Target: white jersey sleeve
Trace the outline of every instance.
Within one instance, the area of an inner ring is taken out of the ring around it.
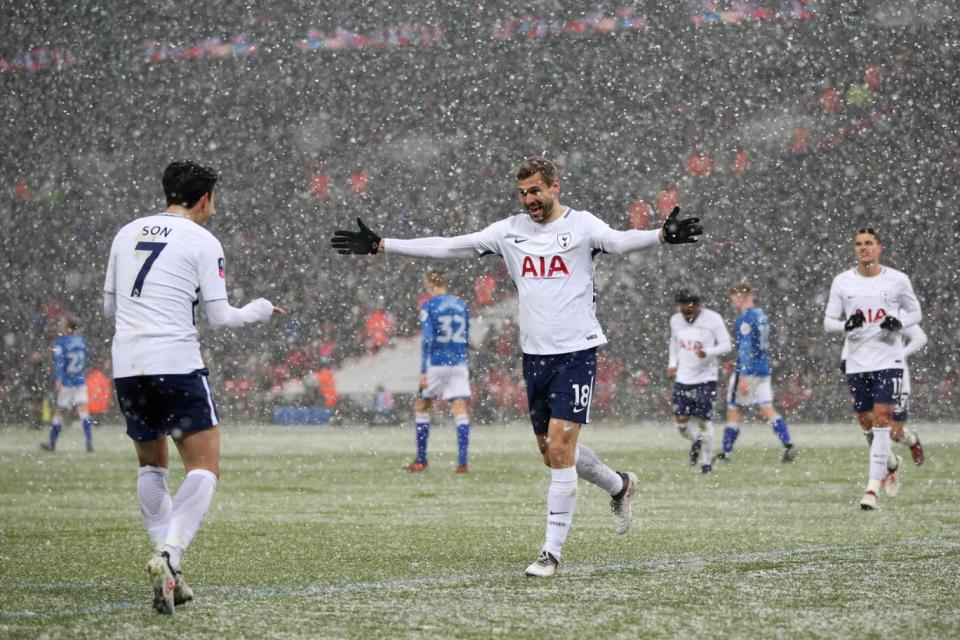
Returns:
[[[676,332],[675,331],[673,318],[676,316],[672,316],[669,322],[670,328],[670,334],[668,342],[668,368],[675,369],[678,367],[679,357]]]
[[[197,261],[199,276],[200,295],[204,302],[210,302],[218,300],[227,300],[227,295],[225,273],[226,273],[224,252],[221,243],[210,233],[204,235],[205,241],[198,246]]]
[[[908,357],[920,350],[928,343],[928,337],[921,327],[917,324],[901,329],[901,338],[905,341],[904,352],[904,358]]]
[[[500,241],[502,234],[499,229],[503,221],[493,224],[478,232],[458,236],[446,237],[431,237],[408,239],[400,239],[390,238],[384,239],[384,252],[414,257],[445,258],[459,258],[470,257],[477,254],[493,254],[502,255],[500,248]]]

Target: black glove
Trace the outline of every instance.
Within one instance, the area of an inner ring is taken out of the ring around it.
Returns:
[[[862,310],[857,310],[854,314],[848,317],[844,326],[844,330],[848,332],[862,327],[866,320]]]
[[[892,316],[885,316],[884,320],[880,323],[880,328],[893,332],[901,329],[903,325],[896,317]]]
[[[677,219],[680,210],[679,206],[675,206],[665,221],[662,228],[664,235],[665,242],[669,244],[674,244],[693,243],[697,242],[697,238],[693,237],[703,233],[703,229],[699,222],[699,218],[689,218],[682,220]]]
[[[844,374],[846,373],[846,360],[841,360],[840,362],[840,366],[839,368],[841,373]]]
[[[356,219],[359,228],[359,232],[344,230],[336,230],[331,240],[331,244],[333,248],[343,255],[348,254],[376,254],[379,249],[380,237],[366,226],[360,218]]]

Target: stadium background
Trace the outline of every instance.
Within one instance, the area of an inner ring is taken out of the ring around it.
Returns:
[[[839,339],[822,334],[822,314],[831,277],[851,264],[850,234],[862,224],[876,225],[886,246],[885,262],[912,275],[931,342],[914,360],[913,411],[925,419],[952,419],[958,407],[956,384],[960,142],[958,138],[958,23],[945,2],[600,3],[586,15],[580,2],[374,2],[327,7],[305,2],[198,6],[167,2],[72,3],[69,8],[4,0],[0,66],[4,126],[0,131],[0,420],[35,421],[38,401],[50,388],[48,347],[63,312],[78,315],[96,362],[108,361],[111,325],[101,317],[101,286],[110,239],[121,224],[162,207],[159,174],[171,158],[195,158],[222,170],[213,230],[225,246],[233,305],[262,294],[291,310],[283,322],[223,334],[201,329],[219,403],[229,420],[264,419],[279,405],[321,403],[316,386],[292,384],[377,348],[365,334],[366,320],[379,308],[393,317],[392,339],[415,336],[422,260],[341,258],[327,248],[331,231],[360,217],[387,236],[467,233],[517,210],[511,174],[523,156],[544,152],[562,165],[563,202],[592,211],[615,227],[654,227],[674,199],[704,221],[707,237],[700,248],[601,258],[597,283],[598,312],[608,334],[598,408],[622,419],[667,417],[666,336],[675,288],[699,286],[706,304],[732,319],[723,290],[732,281],[749,280],[774,324],[775,385],[787,414],[805,420],[844,420],[850,415],[838,366]],[[482,421],[520,415],[519,354],[510,326],[496,329],[472,360]],[[513,295],[500,264],[489,260],[447,262],[454,291],[473,302],[478,290],[494,304]],[[340,398],[345,413],[359,416],[364,408]]]

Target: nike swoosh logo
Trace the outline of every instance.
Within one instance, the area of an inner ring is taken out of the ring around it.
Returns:
[[[579,413],[585,411],[586,408],[584,407],[580,407],[582,408],[575,408],[573,409],[573,413]]]
[[[525,242],[529,239],[525,238],[515,238],[514,241],[516,243],[520,243]]]
[[[569,511],[563,512],[557,512],[549,511],[549,515],[560,515],[569,513]]]

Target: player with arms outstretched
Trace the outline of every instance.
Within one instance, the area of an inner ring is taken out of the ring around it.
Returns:
[[[713,405],[715,400],[719,366],[718,357],[729,352],[732,347],[731,339],[721,316],[713,310],[700,306],[700,295],[692,289],[683,288],[674,297],[679,309],[670,319],[667,378],[674,380],[673,400],[676,424],[680,434],[692,442],[689,457],[690,466],[696,465],[702,454],[701,473],[711,473],[715,430],[713,419]],[[698,419],[698,429],[694,432],[689,423],[691,416]]]
[[[858,265],[837,275],[831,285],[824,318],[824,329],[828,332],[844,332],[845,374],[860,425],[870,442],[870,458],[867,487],[859,506],[865,510],[877,509],[877,494],[882,487],[891,498],[900,490],[899,458],[891,453],[891,440],[899,442],[903,437],[902,424],[894,422],[893,415],[901,394],[905,359],[901,330],[918,324],[922,318],[922,312],[909,277],[900,271],[881,265],[880,258],[883,248],[876,232],[871,228],[860,228],[854,236],[854,250]]]
[[[434,268],[424,275],[424,286],[430,297],[420,306],[420,321],[422,328],[422,350],[419,391],[414,403],[417,453],[415,460],[405,467],[412,472],[421,472],[428,468],[427,447],[431,424],[430,410],[434,399],[440,397],[449,403],[456,425],[458,448],[458,463],[455,469],[456,473],[467,473],[470,423],[468,402],[471,396],[469,373],[467,365],[469,342],[469,312],[465,301],[447,292],[447,282],[444,272]]]
[[[595,314],[594,281],[595,257],[600,253],[621,254],[657,245],[695,242],[702,230],[696,218],[678,220],[679,207],[673,210],[660,230],[615,231],[588,211],[577,210],[559,203],[560,184],[556,166],[544,157],[533,157],[523,161],[516,174],[517,196],[526,213],[505,218],[477,232],[461,236],[406,239],[381,238],[358,219],[359,231],[336,230],[331,245],[342,254],[373,254],[384,252],[416,257],[459,258],[491,254],[500,255],[518,292],[520,337],[530,416],[538,447],[553,476],[547,496],[546,540],[536,561],[526,568],[527,576],[548,577],[557,574],[563,545],[570,529],[578,495],[577,482],[579,476],[610,493],[616,533],[627,533],[631,523],[631,503],[637,484],[636,474],[612,471],[588,447],[577,443],[582,424],[588,423],[596,366],[596,349],[607,342]]]
[[[75,408],[81,421],[87,452],[93,452],[93,435],[92,422],[88,409],[88,397],[86,383],[87,346],[83,337],[78,334],[78,321],[72,317],[65,317],[60,320],[61,335],[55,340],[53,347],[54,359],[53,366],[55,399],[48,442],[41,443],[41,448],[54,453],[63,424],[64,412]]]
[[[216,171],[191,161],[168,164],[162,182],[168,208],[162,212],[140,218],[120,228],[112,243],[104,287],[105,314],[116,317],[112,348],[114,381],[121,410],[126,418],[128,436],[133,440],[139,464],[137,494],[144,522],[157,551],[146,566],[154,591],[154,608],[161,613],[173,614],[176,606],[192,599],[193,593],[181,574],[181,560],[210,505],[219,479],[220,439],[219,421],[201,355],[195,316],[202,299],[208,322],[215,327],[234,327],[265,320],[284,310],[261,297],[239,309],[229,305],[225,280],[225,260],[221,243],[203,227],[215,211],[213,188],[219,178]],[[169,459],[167,435],[172,437],[188,474],[172,500],[168,489]]]

